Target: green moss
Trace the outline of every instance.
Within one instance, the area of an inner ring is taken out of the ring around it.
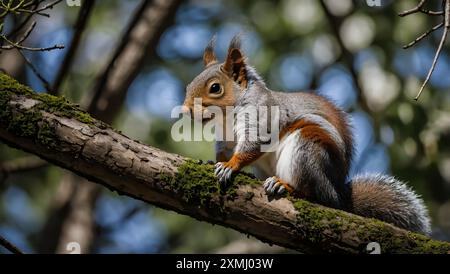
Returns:
[[[435,241],[423,235],[407,231],[406,235],[400,235],[394,231],[391,226],[379,220],[355,216],[339,210],[319,206],[303,200],[290,198],[297,212],[297,218],[298,230],[302,237],[315,244],[325,244],[331,238],[338,240],[345,233],[352,233],[361,244],[360,248],[360,252],[366,252],[367,243],[374,242],[380,243],[381,253],[404,253],[411,254],[446,253],[450,252],[450,243]]]
[[[40,103],[34,107],[33,106],[33,111],[39,110],[43,110],[54,113],[56,115],[65,117],[75,119],[81,122],[89,124],[93,124],[95,121],[88,113],[80,109],[78,105],[72,104],[63,97],[58,97],[43,93],[44,94],[39,94],[32,91],[30,88],[19,83],[14,79],[10,77],[5,74],[0,73],[0,91],[3,95],[8,94],[9,97],[12,94],[21,95],[25,95],[30,98],[40,101]],[[2,102],[2,106],[5,106],[5,102]]]
[[[40,112],[33,109],[23,112],[18,112],[12,115],[12,111],[9,106],[9,102],[12,95],[9,91],[0,91],[0,109],[1,107],[0,116],[0,120],[4,122],[7,126],[7,130],[15,133],[20,136],[27,137],[31,137],[35,135],[38,129],[37,124],[42,118],[42,114]]]
[[[363,242],[370,242],[375,241],[380,243],[382,253],[431,254],[449,254],[450,250],[450,243],[438,241],[432,239],[421,234],[411,232],[407,232],[405,236],[400,237],[396,234],[393,234],[391,229],[384,222],[377,220],[373,220],[372,222],[356,232],[358,236]]]
[[[8,106],[8,103],[10,99],[10,94],[7,92],[1,92],[0,90],[0,121],[7,121],[11,119],[11,116],[12,114]]]
[[[236,198],[239,185],[248,184],[259,184],[259,182],[247,173],[238,173],[226,187],[221,187],[214,175],[214,165],[193,160],[188,160],[180,166],[179,165],[177,175],[173,177],[166,175],[161,175],[160,179],[169,184],[182,199],[191,204],[198,205],[210,210],[217,210],[223,213],[223,202],[227,200],[232,200]]]
[[[180,193],[185,201],[203,205],[208,204],[214,194],[217,194],[219,190],[219,186],[212,176],[212,167],[209,165],[203,165],[192,160],[185,163],[178,168],[178,172],[174,180],[170,181],[171,185],[179,195]]]
[[[7,129],[9,131],[14,132],[20,136],[26,137],[30,137],[35,136],[38,128],[37,124],[42,118],[42,114],[37,111],[26,111],[28,112],[18,113],[14,115],[14,119],[11,119]]]
[[[29,95],[33,94],[33,91],[29,87],[22,85],[19,83],[14,79],[7,75],[3,73],[0,73],[0,92],[5,91],[9,91],[18,94],[25,94]]]
[[[55,139],[53,129],[49,124],[48,122],[43,122],[39,128],[38,132],[37,137],[38,142],[45,146],[49,147],[53,144]]]
[[[35,141],[48,147],[54,143],[54,136],[53,129],[46,121],[42,119],[42,111],[50,112],[55,115],[75,119],[81,122],[89,124],[102,124],[93,119],[89,114],[81,110],[76,105],[69,103],[64,97],[58,97],[46,94],[38,94],[33,92],[30,88],[20,84],[15,80],[4,74],[0,73],[0,121],[6,126],[7,130],[18,136],[25,137],[36,137]],[[35,105],[27,109],[19,109],[12,107],[9,103],[14,96],[25,96],[40,102]]]
[[[331,209],[324,210],[324,208],[299,199],[295,199],[290,197],[290,199],[293,203],[294,207],[297,211],[297,222],[299,225],[299,232],[303,237],[313,243],[319,243],[323,241],[325,234],[322,232],[326,231],[328,235],[336,235],[348,226],[347,220],[341,216],[339,211]]]
[[[40,109],[44,109],[47,111],[58,114],[58,115],[66,117],[75,119],[81,122],[89,124],[93,124],[94,120],[88,113],[79,109],[79,106],[72,104],[63,97],[59,97],[46,94],[34,94],[33,99],[36,99],[44,103],[40,105]]]

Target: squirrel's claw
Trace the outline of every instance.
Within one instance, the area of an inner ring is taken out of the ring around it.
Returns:
[[[275,176],[274,176],[266,179],[265,183],[263,185],[265,192],[266,190],[267,195],[280,195],[286,192],[287,188],[285,185],[285,183],[281,182],[281,180]]]
[[[220,185],[225,184],[230,180],[233,173],[233,169],[229,167],[226,166],[224,162],[218,162],[215,166],[215,171],[214,173],[217,178],[218,178]]]

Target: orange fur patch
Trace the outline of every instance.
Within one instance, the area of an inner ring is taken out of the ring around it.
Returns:
[[[307,121],[303,119],[300,119],[289,125],[283,129],[280,133],[280,139],[282,139],[286,134],[290,134],[296,130],[300,130],[302,138],[309,140],[320,145],[330,151],[336,155],[340,155],[339,149],[337,145],[327,132],[318,125],[314,123]]]
[[[308,96],[314,96],[318,101],[323,109],[326,110],[324,118],[330,122],[334,126],[335,126],[338,132],[343,139],[346,147],[345,160],[344,162],[347,168],[352,156],[353,150],[352,143],[353,145],[353,139],[351,131],[349,126],[344,116],[345,114],[332,103],[324,98],[317,95],[311,94]]]
[[[205,87],[204,87],[202,95],[202,104],[204,107],[211,106],[217,106],[225,110],[227,106],[234,106],[236,102],[236,99],[233,90],[233,84],[232,80],[228,78],[226,81],[221,81],[221,85],[222,84],[224,89],[224,93],[222,97],[218,98],[211,98],[208,96],[209,90]]]
[[[230,160],[229,161],[225,163],[225,167],[231,168],[235,171],[237,171],[241,169],[254,161],[259,158],[262,154],[262,152],[253,152],[249,153],[234,153]]]

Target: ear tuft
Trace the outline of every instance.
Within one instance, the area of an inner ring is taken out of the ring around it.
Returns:
[[[240,33],[238,34],[236,34],[232,39],[229,46],[229,50],[234,49],[239,49],[240,51],[241,47],[241,40],[242,34]]]
[[[204,51],[203,58],[204,65],[207,66],[212,63],[218,62],[214,52],[215,43],[216,39],[216,35],[214,35],[207,45]]]
[[[229,75],[235,82],[243,88],[246,88],[248,80],[247,77],[247,70],[245,62],[245,57],[240,49],[241,45],[240,33],[239,35],[234,36],[230,43],[227,56],[223,66],[223,71]]]

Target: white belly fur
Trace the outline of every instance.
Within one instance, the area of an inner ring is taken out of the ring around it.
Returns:
[[[300,131],[296,131],[286,136],[280,141],[280,144],[276,151],[277,162],[276,169],[276,176],[285,181],[293,185],[295,184],[294,179],[294,174],[293,170],[294,166],[293,164],[293,160],[298,152],[298,146],[300,138]]]
[[[260,179],[265,179],[274,175],[287,182],[294,184],[293,179],[293,172],[292,170],[294,165],[292,164],[293,160],[296,156],[295,153],[297,153],[300,135],[300,131],[296,131],[288,135],[287,135],[281,139],[279,144],[277,147],[275,152],[266,153],[254,163],[255,171],[255,175]]]

